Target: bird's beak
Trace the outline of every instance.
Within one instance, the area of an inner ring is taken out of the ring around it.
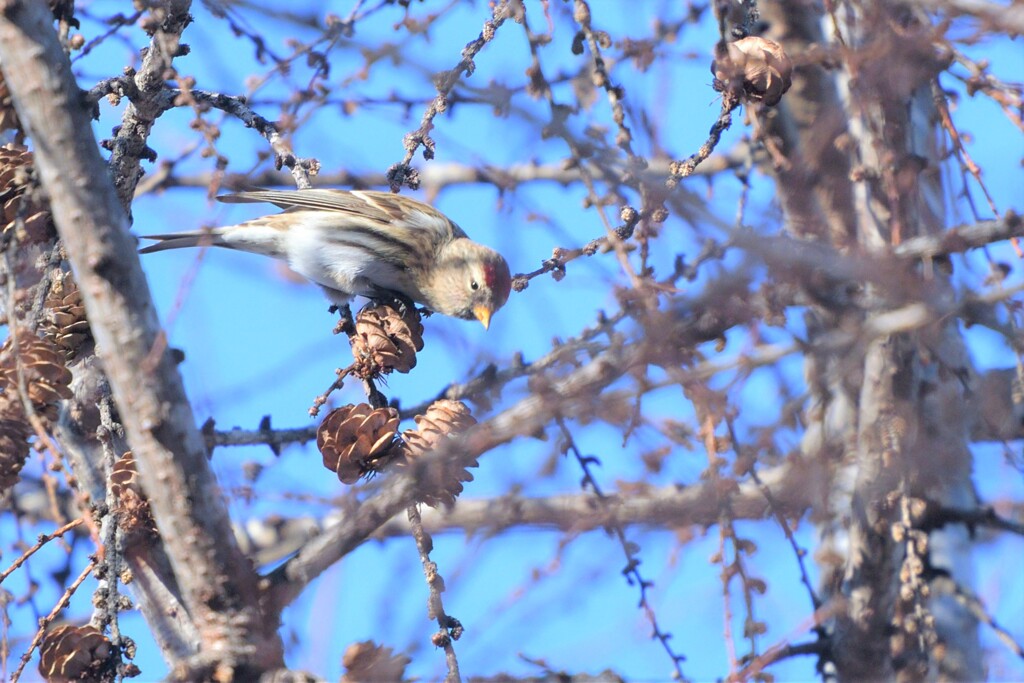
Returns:
[[[473,310],[474,315],[486,329],[489,329],[489,325],[492,314],[492,310],[485,305],[478,305]]]

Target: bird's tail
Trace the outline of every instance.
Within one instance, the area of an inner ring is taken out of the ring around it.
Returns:
[[[140,249],[139,254],[145,254],[174,249],[194,247],[213,246],[228,246],[219,230],[202,230],[198,231],[180,233],[140,236],[145,239],[157,240],[157,242]]]

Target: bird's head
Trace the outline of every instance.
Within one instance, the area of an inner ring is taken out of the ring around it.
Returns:
[[[492,316],[507,302],[511,288],[510,268],[504,258],[494,250],[465,238],[459,238],[449,243],[440,253],[434,271],[436,275],[424,293],[427,300],[423,302],[430,308],[443,314],[464,319],[476,319],[488,329]]]

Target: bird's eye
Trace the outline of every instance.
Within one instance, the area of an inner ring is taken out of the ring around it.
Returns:
[[[474,279],[470,284],[471,289],[475,291],[479,289],[479,284]]]

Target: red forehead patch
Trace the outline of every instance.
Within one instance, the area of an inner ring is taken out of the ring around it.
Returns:
[[[485,281],[487,286],[495,296],[499,306],[504,304],[507,300],[511,289],[511,276],[507,265],[502,258],[501,260],[488,262],[484,264],[483,269]]]

